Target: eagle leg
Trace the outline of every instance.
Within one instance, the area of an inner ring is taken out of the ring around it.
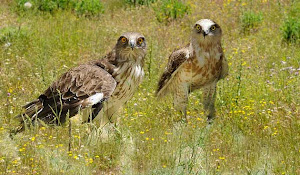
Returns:
[[[184,117],[184,120],[187,121],[187,111],[188,95],[188,87],[185,85],[180,85],[182,86],[178,86],[178,88],[177,88],[175,93],[174,94],[174,105],[175,109],[180,111]]]
[[[88,122],[90,122],[94,120],[97,116],[99,112],[100,112],[103,107],[103,103],[106,99],[105,98],[103,99],[99,102],[96,104],[92,106],[93,110],[91,115],[92,116],[88,118]]]
[[[203,88],[203,101],[204,109],[207,113],[208,111],[207,119],[210,124],[215,117],[215,112],[216,114],[215,107],[216,91],[216,83],[212,83],[212,84],[208,86]]]

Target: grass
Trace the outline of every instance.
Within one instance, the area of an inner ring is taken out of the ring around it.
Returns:
[[[300,55],[299,44],[283,43],[280,28],[285,18],[284,14],[289,8],[291,1],[218,1],[210,3],[203,1],[190,0],[186,3],[192,5],[190,14],[166,24],[158,23],[153,8],[141,6],[129,9],[114,7],[112,12],[107,10],[100,16],[93,18],[86,18],[67,11],[58,11],[52,14],[46,13],[39,14],[27,12],[21,15],[17,15],[7,0],[0,4],[1,32],[5,31],[6,37],[0,36],[0,150],[0,174],[138,174],[292,174],[300,174],[300,126],[299,61]],[[90,125],[72,124],[72,131],[70,141],[68,126],[33,128],[17,135],[13,140],[9,138],[8,131],[17,125],[13,117],[21,112],[21,106],[34,99],[50,85],[58,76],[72,67],[89,60],[97,59],[112,49],[119,35],[127,31],[137,31],[144,34],[149,47],[145,65],[146,75],[143,83],[130,101],[118,113],[119,123],[116,127],[116,132],[111,134],[109,139],[102,139],[99,135],[100,129],[94,131]],[[216,106],[218,116],[212,125],[208,126],[203,111],[200,91],[190,94],[188,112],[191,120],[186,124],[178,122],[181,116],[172,108],[171,96],[159,102],[154,96],[155,87],[159,76],[163,70],[169,55],[176,47],[184,45],[189,41],[189,33],[193,23],[202,18],[210,18],[219,23],[223,30],[223,45],[230,67],[230,74],[228,78],[219,82]],[[263,19],[257,31],[248,35],[240,35],[240,17],[245,9],[262,12]],[[111,3],[119,4],[115,1],[103,1],[103,7],[112,7]]]

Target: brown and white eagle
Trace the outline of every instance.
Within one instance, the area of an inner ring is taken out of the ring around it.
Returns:
[[[214,102],[215,104],[217,82],[228,75],[228,64],[223,52],[221,41],[222,31],[219,25],[209,19],[201,19],[195,23],[191,33],[190,43],[184,47],[175,51],[170,55],[167,66],[159,81],[157,91],[157,96],[161,97],[172,91],[174,98],[174,104],[175,108],[183,112],[186,117],[186,109],[188,98],[188,94],[198,89],[203,89],[203,104],[206,111],[208,111],[207,118],[210,120],[215,117],[215,109]]]
[[[87,108],[91,108],[91,115],[87,117],[85,122],[93,120],[101,111],[101,116],[106,115],[108,121],[118,109],[121,106],[132,97],[136,89],[141,82],[144,75],[143,67],[145,54],[146,54],[146,43],[145,38],[142,34],[134,32],[128,32],[120,36],[113,50],[101,59],[89,62],[89,63],[80,65],[71,69],[65,73],[56,81],[42,94],[35,100],[24,106],[25,110],[23,114],[17,116],[17,118],[21,119],[21,125],[15,132],[23,131],[25,126],[40,120],[48,124],[60,124],[65,122],[67,117],[73,117],[81,110]]]

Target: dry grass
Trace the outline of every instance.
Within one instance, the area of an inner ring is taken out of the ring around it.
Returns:
[[[155,13],[151,7],[128,8],[116,6],[122,4],[115,0],[103,2],[108,10],[99,17],[89,19],[77,16],[70,12],[59,11],[53,15],[28,13],[19,17],[11,8],[8,1],[0,5],[1,28],[7,27],[18,29],[19,33],[10,38],[11,46],[5,47],[6,42],[0,44],[0,174],[163,174],[300,174],[300,121],[299,66],[300,52],[299,45],[283,44],[280,28],[291,1],[214,1],[210,3],[203,1],[189,0],[191,7],[191,14],[165,25],[158,22],[155,18]],[[88,125],[72,124],[71,152],[68,152],[69,139],[68,126],[34,128],[18,135],[12,140],[8,136],[8,131],[17,124],[12,118],[21,111],[21,106],[38,96],[53,81],[63,72],[80,63],[99,58],[112,48],[120,34],[127,31],[138,31],[145,35],[149,46],[145,68],[146,76],[139,90],[118,114],[120,122],[116,127],[116,132],[112,133],[109,139],[102,140],[98,133]],[[201,102],[201,91],[190,94],[188,113],[190,120],[187,124],[178,122],[180,115],[172,108],[171,97],[159,102],[154,96],[156,84],[169,55],[176,47],[184,45],[189,41],[190,29],[194,22],[202,18],[210,18],[219,23],[223,30],[223,44],[230,66],[230,77],[218,83],[217,110],[218,117],[212,125],[207,126]],[[262,11],[263,21],[256,30],[247,35],[241,34],[240,16],[244,10]]]

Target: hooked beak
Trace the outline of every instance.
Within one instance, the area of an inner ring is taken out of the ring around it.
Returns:
[[[207,36],[209,32],[210,31],[203,31],[203,35],[204,39],[206,35]]]
[[[134,49],[135,45],[135,44],[134,40],[130,40],[129,44],[132,50]]]

